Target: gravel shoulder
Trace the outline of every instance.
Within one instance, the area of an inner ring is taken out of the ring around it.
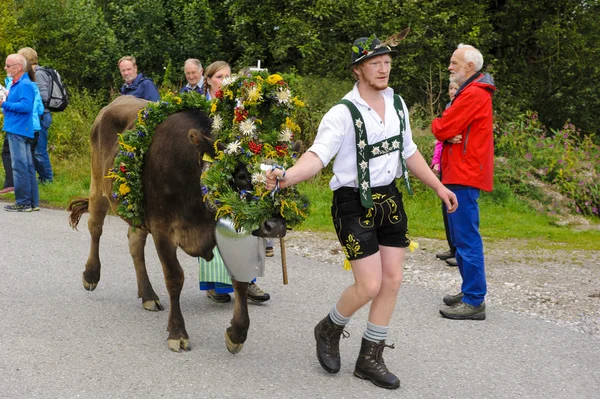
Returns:
[[[526,315],[569,327],[583,333],[600,336],[600,251],[573,251],[560,249],[554,250],[546,249],[528,250],[522,241],[504,240],[491,243],[484,242],[488,291],[486,302],[489,310],[498,309]],[[418,237],[413,240],[419,244],[419,248],[406,256],[404,267],[404,284],[420,287],[441,294],[459,292],[461,279],[457,268],[448,266],[435,258],[435,253],[448,249],[445,241]],[[304,257],[341,267],[344,259],[340,246],[334,234],[292,231],[286,238],[286,249]]]

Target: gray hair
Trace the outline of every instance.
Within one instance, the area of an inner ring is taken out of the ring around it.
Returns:
[[[483,57],[480,51],[474,47],[470,45],[460,43],[457,47],[458,49],[465,48],[464,57],[465,62],[473,62],[474,66],[476,72],[480,71],[483,66]]]
[[[9,57],[10,58],[14,59],[17,63],[22,65],[23,71],[27,72],[27,64],[28,66],[27,60],[23,55],[16,53],[13,54],[9,54],[7,57],[7,61]]]
[[[202,69],[202,65],[200,61],[201,60],[191,58],[189,59],[187,59],[184,63],[184,67],[188,64],[192,64],[198,67],[198,69]]]

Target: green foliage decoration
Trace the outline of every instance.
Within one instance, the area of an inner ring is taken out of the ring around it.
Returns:
[[[295,95],[295,90],[281,75],[262,72],[244,76],[233,75],[224,81],[211,107],[211,115],[213,119],[213,134],[217,137],[216,148],[220,144],[223,148],[217,152],[214,160],[210,160],[208,169],[202,174],[201,180],[205,188],[205,198],[216,213],[216,217],[227,217],[232,219],[236,228],[251,231],[270,218],[278,216],[284,218],[289,227],[298,226],[308,215],[309,202],[307,197],[299,192],[296,187],[290,187],[274,192],[267,191],[265,169],[276,165],[288,168],[294,164],[299,154],[294,146],[294,138],[302,133],[300,127],[295,121],[296,112],[306,105]],[[247,190],[239,190],[231,183],[231,178],[241,164],[246,166],[252,180],[252,188]]]
[[[139,111],[135,127],[120,134],[118,139],[119,149],[114,162],[114,167],[109,170],[106,178],[114,179],[112,198],[118,202],[118,214],[123,218],[128,219],[133,227],[141,227],[144,222],[144,216],[142,175],[145,155],[149,150],[156,127],[171,115],[186,109],[195,108],[208,112],[210,106],[205,97],[193,92],[178,95],[168,94],[162,97],[162,101],[150,104]]]

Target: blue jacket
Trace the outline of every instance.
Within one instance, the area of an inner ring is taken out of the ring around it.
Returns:
[[[155,102],[160,100],[160,96],[156,87],[151,79],[147,78],[141,73],[139,73],[130,85],[126,83],[121,87],[120,92],[123,95],[131,95],[140,98]]]
[[[35,97],[35,92],[34,83],[31,82],[27,74],[23,74],[18,81],[13,83],[10,88],[8,96],[5,102],[3,102],[1,107],[4,114],[4,123],[3,130],[9,133],[20,135],[30,138],[34,138],[33,117],[33,112]]]
[[[32,120],[34,132],[42,130],[41,129],[40,117],[44,112],[44,107],[40,91],[37,84],[34,84],[35,94],[34,106],[33,111]],[[5,77],[5,85],[6,89],[10,89],[12,82],[12,77]]]

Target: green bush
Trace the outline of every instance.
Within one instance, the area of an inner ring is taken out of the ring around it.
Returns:
[[[537,179],[557,187],[559,192],[569,198],[569,207],[577,213],[600,217],[600,186],[598,182],[600,171],[600,146],[594,143],[594,136],[584,135],[569,122],[560,130],[548,129],[539,121],[536,113],[530,112],[518,116],[515,121],[507,122],[500,121],[495,127],[495,143],[496,153],[505,163],[502,168],[497,168],[499,180],[515,188],[517,193],[525,194],[531,193],[529,180]]]
[[[70,91],[70,104],[63,112],[57,113],[53,113],[53,121],[49,131],[49,152],[53,158],[60,159],[67,159],[75,155],[89,154],[89,132],[95,118],[98,114],[105,102],[104,98],[98,95],[94,95],[85,89],[80,91]]]

